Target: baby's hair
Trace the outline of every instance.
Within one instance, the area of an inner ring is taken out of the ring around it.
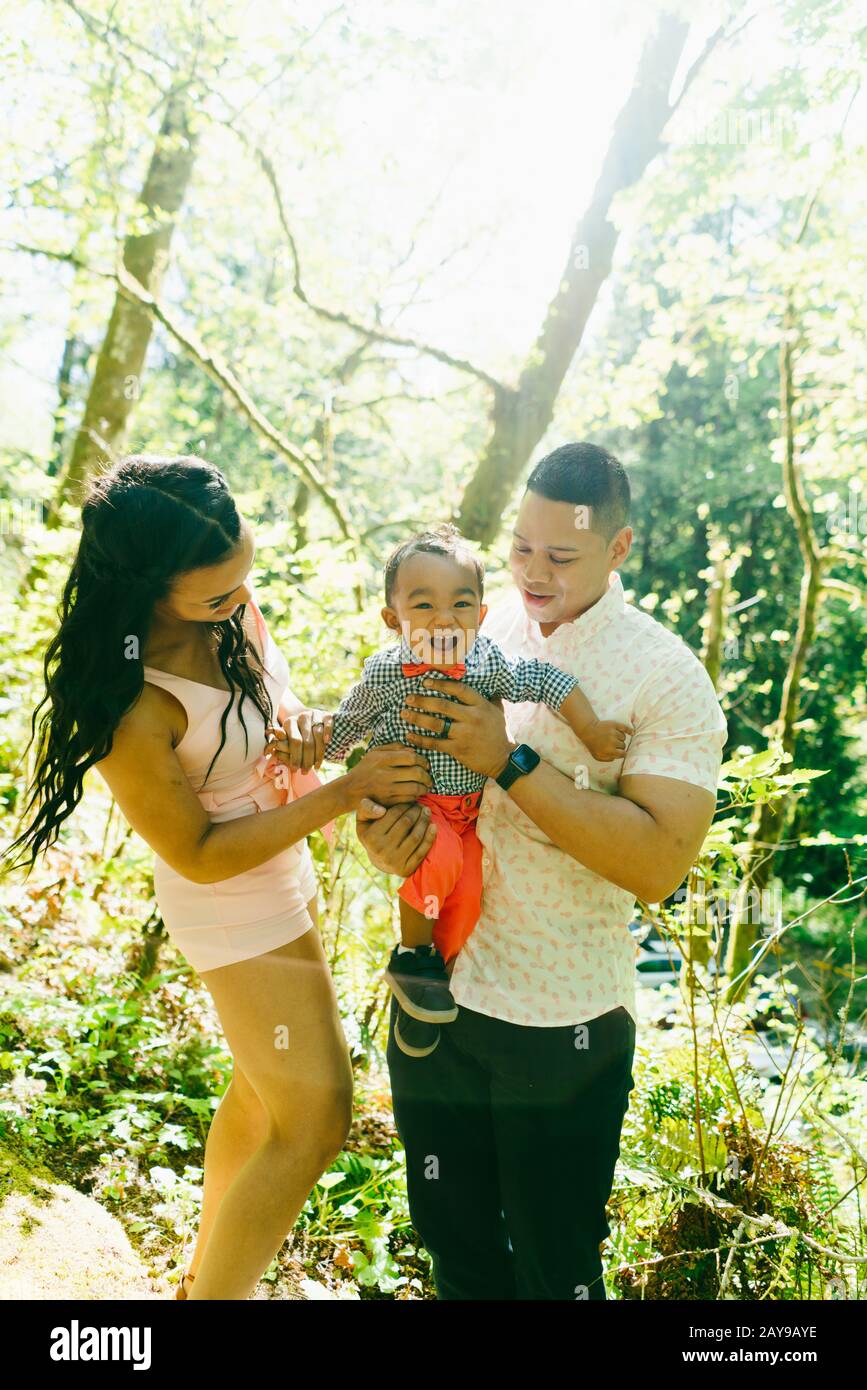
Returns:
[[[428,553],[447,556],[474,569],[479,589],[479,597],[483,598],[484,576],[484,564],[469,543],[452,523],[442,523],[434,528],[417,534],[398,544],[390,554],[386,563],[384,576],[386,605],[390,607],[400,565],[412,555],[418,553]]]

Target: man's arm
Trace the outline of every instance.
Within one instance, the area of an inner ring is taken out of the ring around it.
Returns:
[[[544,760],[532,772],[516,779],[508,793],[524,813],[560,848],[589,869],[645,902],[661,902],[676,890],[686,876],[701,847],[715,811],[716,795],[687,782],[644,774],[621,777],[618,794],[611,795],[580,788]]]
[[[642,773],[622,775],[615,795],[577,788],[571,779],[543,760],[532,772],[516,779],[507,793],[548,838],[584,866],[646,902],[659,902],[675,891],[687,873],[711,823],[716,803],[715,794],[686,781]],[[420,749],[447,746],[450,754],[475,771],[492,778],[499,776],[516,744],[508,739],[502,710],[459,681],[446,685],[458,707],[436,696],[410,695],[406,699],[407,717],[421,727],[439,727],[446,712],[453,720],[447,741],[408,733],[407,742]]]

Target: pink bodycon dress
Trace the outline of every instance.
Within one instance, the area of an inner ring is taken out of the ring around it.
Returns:
[[[202,972],[257,956],[300,937],[313,926],[306,907],[318,887],[307,841],[301,840],[256,868],[214,883],[202,884],[186,879],[156,855],[154,870],[155,894],[167,933],[195,971]],[[238,693],[227,723],[226,742],[204,787],[205,774],[220,741],[220,720],[230,695],[224,691],[144,665],[145,680],[168,691],[185,707],[188,728],[175,750],[189,781],[213,821],[220,822],[280,806],[320,784],[315,772],[296,774],[264,753],[266,740],[264,720],[248,697],[243,703],[249,746],[245,748],[244,731],[237,714]],[[300,705],[288,687],[288,666],[270,636],[258,606],[251,601],[264,658],[265,678],[276,721]]]

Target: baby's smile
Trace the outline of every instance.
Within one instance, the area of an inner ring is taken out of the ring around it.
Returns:
[[[412,625],[411,620],[407,620],[405,628],[408,643],[416,659],[432,665],[451,665],[465,660],[477,637],[477,632],[475,628],[444,632],[440,631],[432,631]]]

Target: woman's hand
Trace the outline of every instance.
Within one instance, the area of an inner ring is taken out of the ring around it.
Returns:
[[[344,780],[350,793],[352,807],[357,810],[365,797],[385,808],[412,801],[431,790],[433,784],[428,769],[428,761],[424,754],[413,750],[400,743],[376,746],[369,750],[345,776]]]
[[[496,778],[504,769],[516,744],[508,739],[502,705],[489,700],[460,681],[438,676],[425,678],[423,684],[426,689],[445,690],[459,702],[432,695],[408,695],[400,714],[402,719],[432,731],[432,735],[419,735],[408,729],[406,735],[407,741],[420,748],[441,748],[469,769],[487,777]],[[451,721],[446,738],[438,737],[444,727],[444,717]]]
[[[287,716],[282,725],[269,725],[266,731],[269,740],[264,751],[293,770],[307,771],[320,766],[326,746],[330,738],[333,721],[333,714],[317,709],[304,709]]]
[[[430,817],[430,808],[415,802],[405,806],[396,805],[386,810],[365,798],[357,809],[356,828],[358,837],[374,867],[383,872],[409,877],[427,855],[436,836],[436,825]]]

